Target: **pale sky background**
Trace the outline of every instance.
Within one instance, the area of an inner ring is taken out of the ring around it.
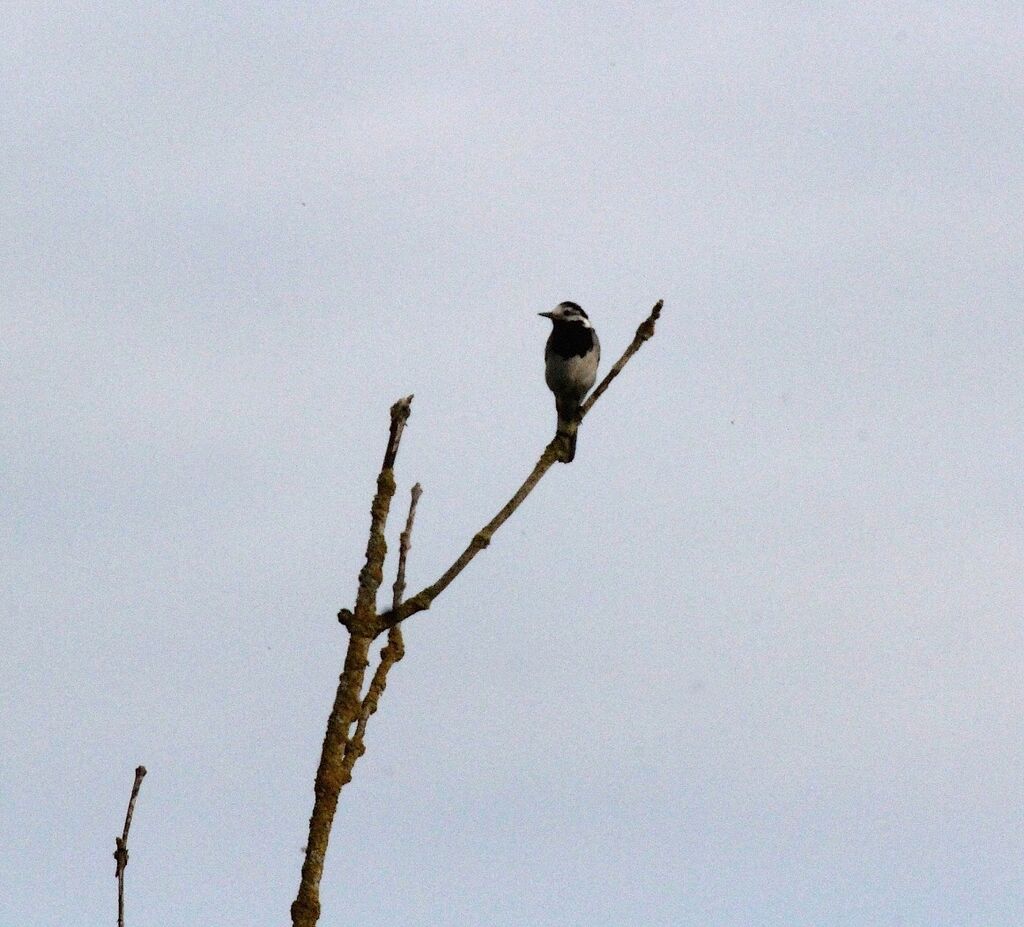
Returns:
[[[149,767],[131,833],[129,927],[282,925],[297,885],[317,757],[345,642],[334,613],[352,603],[391,401],[417,394],[400,456],[395,538],[412,481],[425,485],[409,571],[414,588],[434,579],[525,475],[554,428],[554,405],[542,379],[543,310],[571,298],[591,312],[610,364],[657,297],[667,300],[660,330],[585,422],[575,464],[557,468],[436,606],[407,625],[408,658],[395,669],[353,784],[343,795],[323,884],[324,924],[640,927],[1010,927],[1024,923],[1024,375],[1024,13],[1019,2],[625,4],[5,3],[0,102],[0,305],[2,312],[0,926],[75,927],[115,921],[114,847],[136,763]]]

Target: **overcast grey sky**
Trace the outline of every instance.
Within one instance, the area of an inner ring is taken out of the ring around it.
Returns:
[[[318,751],[345,643],[333,614],[352,601],[391,401],[417,394],[398,469],[402,500],[414,479],[425,485],[409,571],[413,587],[433,580],[525,475],[555,426],[542,371],[545,309],[571,298],[590,311],[610,363],[657,297],[667,300],[660,330],[587,420],[572,467],[558,467],[432,611],[415,618],[336,824],[323,886],[324,923],[364,925],[994,927],[1024,923],[1024,603],[1023,378],[1024,14],[1019,3],[558,4],[16,3],[4,4],[0,107],[0,256],[2,336],[0,926],[50,927],[113,922],[113,847],[136,763],[148,765],[131,837],[129,925],[281,925],[295,892]]]

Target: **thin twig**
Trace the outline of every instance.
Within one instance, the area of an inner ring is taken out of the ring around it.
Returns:
[[[437,581],[400,605],[384,613],[379,619],[379,631],[394,627],[412,615],[429,608],[436,597],[441,594],[478,553],[489,545],[493,535],[514,512],[561,455],[561,440],[558,436],[547,445],[532,471],[513,496],[490,522],[475,535],[462,553]],[[638,328],[630,345],[581,407],[579,415],[581,421],[627,363],[646,341],[652,337],[664,302],[660,299],[652,309],[648,317]]]
[[[411,490],[410,506],[405,527],[400,536],[399,559],[396,580],[393,586],[393,594],[392,609],[399,608],[406,588],[405,576],[407,555],[411,545],[411,537],[417,505],[422,494],[422,486],[417,482]]]
[[[660,317],[663,300],[658,300],[652,309],[648,317],[638,327],[632,341],[625,351],[582,405],[578,415],[582,420],[631,358],[637,353],[642,345],[654,335],[656,323]]]
[[[135,777],[127,809],[123,830],[121,837],[115,837],[116,849],[113,855],[116,862],[115,876],[118,880],[118,927],[124,927],[124,872],[128,862],[128,853],[127,842],[135,805],[141,785],[142,780],[148,772],[144,766],[138,766],[135,771]]]
[[[350,635],[344,666],[328,721],[314,787],[315,796],[299,889],[291,908],[293,927],[314,927],[320,915],[319,889],[327,847],[341,788],[351,779],[351,768],[346,768],[345,758],[349,729],[359,716],[362,709],[361,693],[367,667],[369,648],[377,632],[376,596],[383,579],[383,566],[387,550],[384,531],[395,488],[393,469],[403,431],[411,411],[412,395],[398,401],[391,407],[389,440],[371,509],[371,520],[365,563],[360,573],[354,612],[343,612]]]

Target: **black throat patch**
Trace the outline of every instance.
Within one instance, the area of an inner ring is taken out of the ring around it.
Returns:
[[[553,326],[553,330],[550,342],[550,348],[556,354],[566,359],[576,356],[583,357],[594,347],[594,337],[592,329],[579,322],[560,322],[556,321]]]

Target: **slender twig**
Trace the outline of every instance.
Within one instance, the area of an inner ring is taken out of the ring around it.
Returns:
[[[350,637],[343,670],[340,676],[335,699],[328,721],[314,787],[315,796],[299,889],[291,908],[293,927],[314,927],[320,915],[319,889],[327,847],[341,788],[351,779],[351,770],[344,765],[349,729],[362,710],[361,692],[368,663],[369,648],[378,631],[376,600],[378,590],[383,580],[383,566],[387,550],[384,531],[395,488],[393,469],[403,431],[411,410],[412,395],[398,401],[391,407],[389,439],[371,508],[371,522],[364,566],[360,572],[354,612],[345,612]]]
[[[631,358],[637,353],[642,345],[654,335],[656,323],[660,317],[663,300],[658,300],[648,317],[638,327],[632,341],[625,351],[582,405],[579,414],[580,421],[582,420]]]
[[[493,535],[520,505],[555,462],[561,458],[561,440],[557,436],[547,446],[530,474],[513,496],[490,522],[475,535],[462,553],[437,581],[403,603],[380,616],[379,627],[381,631],[392,628],[412,615],[429,608],[436,597],[441,594],[478,553],[489,545]],[[648,317],[638,328],[630,345],[581,407],[579,415],[581,421],[631,358],[654,333],[655,324],[660,316],[663,300],[658,300]]]
[[[399,559],[396,580],[393,586],[393,592],[392,609],[400,607],[406,586],[405,576],[407,555],[411,545],[411,537],[417,505],[422,494],[422,486],[417,482],[411,489],[410,505],[405,528],[400,536]]]
[[[122,836],[115,837],[116,849],[114,853],[116,864],[115,876],[118,881],[118,927],[124,927],[124,872],[128,862],[128,853],[127,842],[135,805],[142,781],[147,772],[145,766],[138,766],[135,771],[135,777],[127,809]]]

